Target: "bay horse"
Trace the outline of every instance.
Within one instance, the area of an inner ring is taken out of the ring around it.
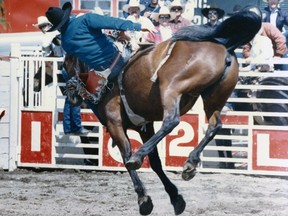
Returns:
[[[136,170],[140,168],[144,158],[148,156],[152,170],[156,172],[163,184],[173,206],[176,215],[181,214],[185,209],[186,203],[176,187],[168,178],[162,168],[156,145],[179,124],[181,116],[191,109],[200,95],[203,100],[204,108],[208,121],[208,128],[204,137],[196,148],[190,152],[183,167],[182,178],[187,181],[194,177],[197,165],[200,161],[200,154],[204,148],[214,137],[221,128],[220,112],[233,90],[238,80],[238,63],[234,51],[238,47],[250,41],[261,27],[261,13],[256,7],[252,12],[251,8],[246,8],[239,12],[224,21],[215,29],[199,26],[189,26],[178,31],[171,39],[136,53],[130,60],[117,80],[113,81],[111,86],[98,104],[94,104],[90,101],[86,101],[102,124],[106,127],[113,141],[113,145],[119,148],[124,163],[130,175],[137,194],[140,214],[147,215],[153,211],[153,203],[138,175]],[[138,151],[132,155],[130,143],[127,133],[128,129],[136,130],[144,143]],[[162,125],[159,131],[155,133],[153,126],[153,121],[162,121]],[[137,121],[128,114],[132,112],[143,121]],[[67,70],[71,77],[75,75],[75,70]]]

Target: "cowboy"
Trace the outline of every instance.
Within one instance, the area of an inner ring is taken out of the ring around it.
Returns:
[[[61,41],[59,37],[60,32],[56,31],[50,32],[46,32],[53,26],[45,16],[41,16],[37,18],[38,24],[33,24],[33,26],[40,29],[44,34],[44,38],[42,42],[42,48],[44,52],[45,50],[44,56],[49,56],[52,51],[55,56],[60,57],[64,57],[65,53],[61,46]],[[64,134],[68,135],[84,135],[90,132],[82,126],[81,113],[80,114],[81,108],[80,106],[72,106],[69,101],[66,96],[63,111],[63,126]],[[58,64],[58,69],[62,69],[62,73],[64,80],[68,81],[68,76],[66,71],[62,68],[62,64]]]
[[[263,19],[262,17],[263,22],[267,22],[278,28],[281,33],[282,31],[286,38],[286,47],[288,47],[288,31],[285,31],[284,26],[288,27],[288,12],[280,8],[279,5],[284,0],[264,0],[262,1],[267,2],[268,6],[264,8],[264,10],[262,15]],[[288,65],[284,64],[279,66],[276,66],[276,68],[278,68],[281,70],[288,70]],[[281,57],[284,58],[288,58],[288,52],[287,52]]]
[[[53,26],[48,30],[49,32],[57,30],[61,33],[62,46],[66,53],[76,57],[81,61],[87,64],[90,69],[86,83],[87,90],[95,96],[93,102],[95,103],[99,102],[108,82],[116,78],[119,73],[122,69],[126,62],[119,52],[117,48],[112,41],[106,34],[102,32],[102,29],[113,29],[123,31],[131,30],[136,31],[154,31],[148,26],[143,25],[145,24],[134,23],[130,21],[108,16],[104,16],[94,13],[87,13],[78,17],[70,17],[72,6],[70,2],[66,2],[63,6],[62,9],[57,7],[51,7],[46,11],[46,16]]]
[[[224,10],[223,10],[219,8],[214,4],[213,3],[209,6],[211,7],[203,8],[201,11],[202,15],[208,19],[208,22],[203,26],[211,27],[213,28],[219,25],[220,23],[219,19],[223,18],[224,14],[225,14]]]
[[[269,22],[275,26],[282,32],[284,29],[285,24],[288,28],[288,12],[280,8],[279,5],[284,0],[264,0],[262,1],[267,2],[268,5],[264,9],[262,17],[263,17],[263,22]]]
[[[168,39],[172,36],[173,33],[170,24],[169,26],[169,21],[173,20],[175,18],[175,14],[173,13],[172,15],[167,7],[163,6],[164,7],[161,7],[159,12],[153,14],[153,19],[160,24],[154,28],[158,31],[154,34],[150,33],[147,35],[146,41],[151,42],[157,44]]]
[[[53,26],[45,16],[39,16],[37,19],[37,23],[32,25],[40,30],[41,30],[44,35],[42,41],[42,49],[44,53],[43,55],[45,56],[49,56],[53,50],[55,56],[62,57],[64,54],[60,44],[61,43],[59,39],[60,32],[56,31],[52,32],[46,32]]]
[[[182,14],[184,12],[185,8],[185,6],[181,4],[181,1],[179,0],[174,0],[170,5],[169,7],[171,14],[174,13],[175,18],[169,22],[170,27],[171,26],[173,33],[177,32],[180,28],[191,25],[191,21],[183,17]]]

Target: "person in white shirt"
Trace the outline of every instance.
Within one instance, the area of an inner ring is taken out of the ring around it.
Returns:
[[[42,42],[41,46],[44,53],[43,55],[46,57],[50,55],[52,51],[54,51],[54,55],[58,57],[62,57],[64,56],[64,52],[61,46],[60,39],[57,37],[61,34],[57,31],[51,32],[47,32],[52,26],[52,25],[48,20],[46,16],[39,16],[37,19],[37,23],[35,24],[31,24],[35,27],[41,30],[43,34]]]
[[[154,28],[157,30],[157,33],[148,33],[146,40],[149,42],[151,42],[157,44],[170,38],[173,34],[173,32],[171,26],[169,25],[169,21],[173,20],[175,17],[175,13],[170,13],[170,11],[168,7],[162,6],[159,11],[158,13],[154,13],[153,15],[153,19],[160,24]]]
[[[246,63],[250,65],[246,68],[249,69],[255,69],[262,72],[274,71],[273,59],[274,53],[272,41],[267,36],[261,35],[263,31],[263,26],[255,36],[250,43],[251,45],[250,55],[249,58],[245,59]]]
[[[151,29],[154,29],[154,25],[150,19],[144,16],[141,16],[140,13],[141,12],[145,9],[145,6],[139,3],[140,2],[136,0],[132,0],[127,4],[123,5],[123,6],[122,10],[128,13],[129,15],[126,19],[131,21],[135,23],[139,23],[143,26],[148,26],[150,30]],[[145,38],[147,37],[148,32],[144,32],[138,31],[139,32],[133,31],[128,31],[127,34],[133,39],[140,43],[146,42]]]

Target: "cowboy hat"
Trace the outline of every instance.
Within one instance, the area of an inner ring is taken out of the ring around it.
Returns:
[[[204,8],[201,10],[202,15],[205,17],[209,19],[208,16],[209,10],[213,10],[217,11],[218,15],[218,19],[221,19],[224,15],[225,14],[224,10],[223,10],[219,8],[217,8],[216,4],[212,3],[211,5],[210,3],[210,7]]]
[[[72,8],[72,6],[70,2],[66,2],[61,9],[57,7],[51,7],[47,10],[46,15],[46,16],[53,26],[47,31],[49,32],[59,30],[69,19]]]
[[[183,12],[185,10],[185,6],[181,4],[181,1],[179,0],[175,0],[170,4],[169,9],[170,10],[174,7],[181,7]]]
[[[52,25],[49,21],[46,16],[39,16],[37,19],[37,23],[36,24],[32,24],[33,26],[39,28],[39,26],[41,26],[45,24],[49,24]]]
[[[127,4],[123,5],[122,10],[128,13],[129,8],[132,7],[138,7],[140,10],[140,12],[144,10],[145,9],[145,5],[141,4],[140,4],[139,0],[130,0],[129,3],[130,4]]]
[[[173,20],[173,18],[174,20],[176,16],[175,13],[170,13],[170,11],[166,6],[162,6],[164,7],[161,7],[158,13],[157,12],[153,13],[152,18],[157,22],[159,22],[159,16],[162,15],[168,15],[170,16],[169,21]]]

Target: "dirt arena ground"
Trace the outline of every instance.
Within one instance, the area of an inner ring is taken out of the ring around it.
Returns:
[[[71,170],[55,171],[44,171],[38,172],[20,169],[12,172],[0,171],[0,215],[11,216],[18,216],[27,215],[31,216],[38,215],[52,216],[81,215],[97,216],[110,215],[116,216],[121,215],[130,216],[135,215],[139,215],[137,201],[137,197],[135,193],[129,176],[127,172],[122,173],[104,172],[87,172]],[[235,215],[248,216],[253,215],[268,216],[285,216],[288,212],[288,180],[283,178],[267,177],[256,177],[242,175],[222,174],[204,174],[198,173],[193,180],[187,182],[182,180],[180,173],[176,173],[167,172],[168,176],[178,187],[179,191],[183,196],[186,201],[186,209],[182,215],[188,216],[197,215],[210,216]],[[173,209],[169,202],[169,199],[157,177],[154,173],[139,173],[154,204],[154,208],[151,215],[163,216],[174,215]]]

